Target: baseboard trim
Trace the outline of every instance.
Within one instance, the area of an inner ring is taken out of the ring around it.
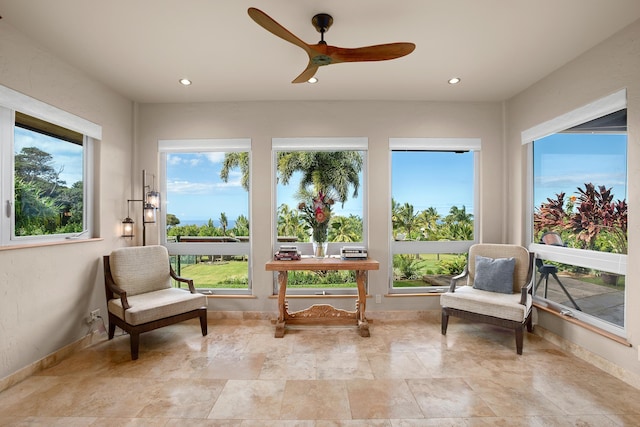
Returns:
[[[628,371],[604,358],[591,352],[580,346],[544,328],[539,325],[535,325],[534,332],[537,335],[577,357],[632,386],[640,390],[640,376]]]
[[[97,330],[92,333],[90,333],[78,340],[42,358],[4,378],[0,379],[0,392],[22,381],[36,373],[55,365],[68,356],[95,343],[96,338],[100,339],[101,335]]]

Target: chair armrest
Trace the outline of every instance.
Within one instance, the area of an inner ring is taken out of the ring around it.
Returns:
[[[189,286],[190,293],[195,294],[196,292],[193,280],[189,278],[185,278],[177,275],[174,270],[172,266],[170,264],[170,274],[173,279],[179,282],[185,283]]]
[[[123,309],[126,310],[130,308],[127,297],[127,292],[125,291],[114,283],[110,275],[108,275],[105,280],[108,287],[112,293],[118,295],[121,300]]]
[[[533,270],[535,254],[530,252],[529,257],[529,264],[526,282],[527,285],[521,288],[521,295],[520,304],[526,305],[527,299],[527,294],[532,294],[533,282]]]
[[[449,288],[449,292],[455,292],[457,281],[468,276],[468,266],[466,265],[465,264],[464,271],[460,274],[451,278],[450,286]]]

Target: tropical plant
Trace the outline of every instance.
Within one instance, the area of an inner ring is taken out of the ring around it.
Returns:
[[[419,260],[409,255],[400,254],[393,257],[394,279],[397,280],[401,280],[403,279],[408,280],[417,278],[419,276],[421,268]]]
[[[437,270],[438,274],[449,275],[453,276],[459,274],[463,272],[467,261],[466,255],[457,255],[459,256],[449,258],[445,258],[439,261],[437,266]]]
[[[418,227],[418,214],[414,210],[414,206],[408,203],[404,203],[397,211],[396,223],[399,230],[405,231],[408,239],[411,239],[413,233]]]
[[[585,183],[583,188],[577,187],[577,196],[571,196],[565,205],[565,193],[557,193],[555,199],[547,198],[547,202],[542,204],[534,214],[534,230],[537,238],[546,231],[558,231],[562,236],[564,241],[582,249],[611,251],[621,253],[627,253],[627,205],[626,200],[620,200],[614,201],[611,189],[604,186],[595,187],[592,183]]]
[[[302,202],[298,205],[298,209],[301,213],[301,217],[307,229],[311,229],[313,241],[319,243],[323,243],[327,241],[328,235],[328,229],[331,218],[331,206],[335,203],[333,199],[321,191],[319,191],[317,196],[313,197],[309,203]]]

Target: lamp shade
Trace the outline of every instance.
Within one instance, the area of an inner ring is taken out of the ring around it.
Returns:
[[[145,203],[144,206],[144,223],[155,223],[156,221],[156,210],[155,206],[149,203]]]
[[[146,203],[151,205],[157,209],[161,208],[160,207],[160,193],[154,190],[147,192],[146,199]]]
[[[135,237],[134,236],[134,222],[129,216],[122,221],[122,237],[131,238]]]

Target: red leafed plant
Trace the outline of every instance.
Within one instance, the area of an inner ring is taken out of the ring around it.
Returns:
[[[609,250],[620,253],[627,253],[627,205],[626,200],[620,200],[614,201],[611,189],[603,186],[598,186],[598,190],[592,183],[585,183],[584,188],[578,188],[577,196],[570,197],[565,207],[565,193],[556,194],[556,199],[547,198],[547,203],[542,204],[534,215],[534,229],[537,235],[541,232],[553,230],[558,231],[566,230],[571,232],[581,249],[598,249],[598,245],[603,245]]]

